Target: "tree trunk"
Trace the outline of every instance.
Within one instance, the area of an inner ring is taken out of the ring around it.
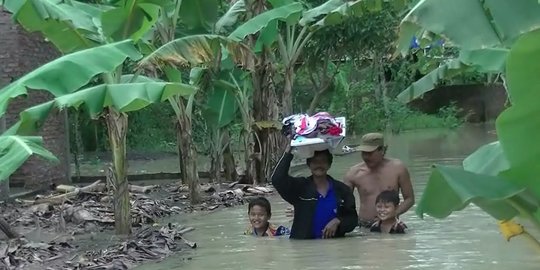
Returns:
[[[254,84],[253,111],[255,122],[266,121],[278,121],[279,113],[279,108],[272,78],[273,73],[271,60],[267,57],[269,52],[265,49],[260,58],[262,64],[256,67],[253,77]],[[273,168],[279,159],[279,152],[284,140],[278,130],[271,128],[258,128],[255,130],[256,134],[254,152],[255,158],[256,177],[253,184],[265,184]]]
[[[0,201],[8,201],[10,197],[10,192],[9,179],[0,179]],[[0,117],[0,134],[4,133],[6,128],[6,124],[5,117]]]
[[[211,164],[210,173],[211,181],[218,184],[220,187],[221,183],[221,174],[220,176],[221,168],[221,159],[222,161],[221,154],[222,145],[221,134],[221,128],[217,128],[211,132],[212,139],[211,148]]]
[[[288,116],[292,114],[293,110],[292,89],[294,81],[294,72],[293,67],[289,67],[285,69],[284,80],[284,85],[282,97],[282,112],[284,116]]]
[[[277,121],[279,116],[279,107],[273,82],[273,72],[271,52],[268,48],[264,47],[262,51],[257,57],[257,61],[252,62],[258,63],[252,73],[253,91],[253,108],[251,112],[252,118],[255,122],[264,121]],[[279,157],[280,146],[284,144],[284,139],[278,131],[274,129],[257,129],[253,139],[255,143],[252,154],[246,152],[246,158],[249,158],[246,163],[247,169],[254,165],[254,173],[251,179],[256,185],[265,183],[272,169],[278,161]],[[246,1],[247,19],[253,18],[266,10],[267,0]],[[252,36],[249,39],[249,46],[254,47],[256,43],[256,37]],[[248,166],[252,161],[254,164]]]
[[[0,201],[9,201],[10,197],[10,192],[9,179],[0,179]]]
[[[309,115],[314,114],[315,110],[317,107],[321,99],[323,94],[326,91],[318,91],[314,96],[307,111],[307,115],[308,113]]]
[[[237,180],[238,179],[238,175],[236,169],[236,164],[233,153],[232,154],[231,146],[230,131],[226,128],[223,138],[223,143],[225,146],[223,153],[223,166],[225,174],[225,179],[229,182],[233,182]]]
[[[79,182],[81,176],[80,169],[80,164],[79,160],[80,156],[84,151],[84,147],[82,144],[82,138],[80,128],[79,114],[80,112],[76,110],[72,112],[73,117],[72,121],[73,121],[74,130],[73,128],[75,139],[75,147],[73,150],[73,157],[75,168],[75,172],[76,178]]]
[[[254,141],[256,137],[256,135],[252,129],[250,123],[251,125],[251,120],[247,120],[250,121],[243,124],[247,126],[244,129],[243,141],[244,151],[245,170],[244,177],[240,181],[240,183],[247,184],[252,184],[257,177],[257,173],[255,161],[255,145]]]
[[[192,123],[191,119],[187,114],[185,105],[181,97],[179,105],[180,113],[181,114],[177,115],[180,134],[180,156],[182,168],[181,169],[185,173],[185,178],[184,182],[187,182],[189,187],[189,195],[191,204],[198,204],[201,200],[199,182],[199,178],[197,168],[197,153],[195,150],[192,138]]]
[[[113,167],[113,173],[112,178],[114,190],[114,194],[113,198],[114,208],[115,226],[116,234],[123,235],[131,234],[131,209],[127,177],[126,150],[126,142],[128,123],[128,116],[124,113],[120,113],[111,108],[109,108],[105,119],[106,121],[109,138],[110,147],[112,151]]]
[[[181,179],[181,183],[183,184],[187,184],[188,182],[187,169],[186,169],[182,155],[182,135],[183,131],[180,127],[180,124],[178,120],[175,124],[176,130],[178,159],[179,159],[179,167]]]

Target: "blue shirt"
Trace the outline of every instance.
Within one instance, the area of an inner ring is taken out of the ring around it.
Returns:
[[[329,187],[325,198],[319,193],[314,217],[312,224],[312,231],[314,238],[322,238],[323,233],[322,231],[329,222],[333,219],[337,217],[337,203],[333,187],[332,181],[329,181]]]

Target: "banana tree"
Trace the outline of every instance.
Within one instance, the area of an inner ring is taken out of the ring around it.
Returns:
[[[62,109],[66,107],[72,107],[76,108],[83,106],[93,120],[102,117],[106,119],[110,143],[113,155],[113,165],[114,171],[111,179],[114,193],[115,228],[118,234],[130,234],[131,222],[129,194],[126,174],[127,166],[125,160],[126,150],[127,120],[126,113],[141,109],[153,103],[165,101],[174,95],[190,95],[197,91],[195,87],[185,84],[161,82],[144,82],[146,83],[104,84],[80,90],[76,92],[58,97],[51,101],[26,109],[20,113],[20,120],[6,132],[10,134],[32,134],[39,128],[53,109]]]
[[[501,222],[501,228],[507,239],[518,234],[525,234],[538,246],[538,242],[519,226],[515,233],[509,233],[508,227],[509,221],[516,217],[528,219],[537,231],[540,231],[540,187],[536,181],[540,168],[534,160],[540,159],[540,147],[530,143],[530,139],[540,135],[538,124],[540,111],[534,103],[538,98],[540,82],[536,73],[540,66],[540,33],[539,24],[540,6],[537,1],[521,1],[512,5],[503,0],[481,1],[432,1],[420,1],[402,23],[401,45],[414,32],[432,33],[445,37],[461,50],[463,54],[487,49],[508,51],[503,60],[506,79],[506,89],[511,99],[511,107],[507,108],[496,120],[496,125],[499,141],[482,147],[464,160],[463,167],[452,168],[436,165],[430,177],[424,193],[417,208],[417,213],[421,216],[428,214],[441,219],[473,203]],[[473,64],[487,70],[500,66],[500,60],[494,65],[492,59],[479,56]],[[519,13],[519,20],[510,20]],[[407,51],[402,45],[403,52]],[[437,23],[433,24],[436,17]]]
[[[43,89],[49,91],[58,97],[77,91],[98,73],[107,87],[123,86],[126,93],[131,93],[130,84],[120,84],[125,66],[124,61],[126,57],[119,63],[98,69],[99,73],[85,71],[90,67],[99,66],[110,57],[103,49],[117,41],[128,39],[124,46],[128,46],[131,60],[139,60],[142,56],[133,45],[147,35],[156,23],[160,13],[171,6],[169,1],[135,0],[121,0],[109,5],[86,4],[75,1],[68,2],[52,0],[29,0],[16,2],[7,0],[4,5],[14,14],[14,19],[29,31],[39,31],[52,41],[64,53],[78,54],[84,52],[79,50],[85,48],[95,49],[88,53],[86,62],[90,66],[77,69],[77,62],[71,62],[52,71],[37,70],[31,74],[34,79],[27,87],[33,89]],[[109,106],[105,111],[104,118],[108,128],[110,144],[113,151],[113,172],[111,176],[114,181],[115,226],[118,234],[129,234],[131,226],[129,196],[127,189],[125,154],[125,140],[127,129],[127,116],[124,111],[119,111],[113,106]],[[43,76],[42,72],[55,73],[70,73],[61,78]],[[53,84],[57,83],[66,84],[64,92],[60,92]],[[147,95],[157,95],[160,88],[151,87]],[[63,30],[73,34],[68,38],[61,36]],[[8,99],[17,96],[8,91],[6,94]],[[125,54],[125,49],[115,53],[120,55]],[[70,13],[76,8],[78,13]],[[57,78],[56,82],[47,80]],[[12,85],[18,86],[18,81]],[[19,94],[25,94],[21,90]]]
[[[208,34],[213,33],[214,26],[217,20],[217,13],[219,5],[218,0],[205,0],[201,1],[193,0],[174,0],[175,12],[163,13],[155,28],[155,34],[160,42],[155,42],[154,45],[160,46],[160,52],[153,53],[147,59],[153,61],[166,54],[179,58],[169,63],[150,63],[155,66],[164,68],[166,77],[171,80],[180,76],[170,76],[176,72],[169,72],[175,68],[184,68],[186,64],[192,65],[191,76],[191,83],[198,85],[203,96],[213,87],[207,76],[200,77],[201,74],[208,74],[199,70],[198,65],[208,65],[212,67],[206,71],[215,71],[219,69],[221,58],[221,44],[228,42]],[[187,99],[180,98],[175,100],[170,100],[171,105],[175,111],[178,119],[178,142],[180,157],[180,162],[183,179],[189,178],[193,182],[198,182],[195,151],[192,138],[186,130],[191,131],[191,115],[195,97],[191,96]],[[175,37],[180,36],[184,39],[174,41]],[[234,56],[234,47],[228,46]],[[192,174],[185,174],[188,170]],[[192,185],[194,189],[199,185]],[[186,55],[185,59],[180,55]]]
[[[212,162],[211,171],[211,178],[221,185],[221,166],[223,159],[223,154],[225,150],[229,145],[230,141],[224,142],[227,131],[226,130],[233,121],[235,120],[238,108],[235,99],[235,93],[232,91],[224,87],[220,87],[218,83],[215,83],[213,89],[208,94],[207,102],[203,111],[203,116],[205,117],[211,133],[211,158]]]
[[[187,66],[191,66],[191,83],[197,85],[208,99],[207,108],[204,115],[208,125],[212,130],[212,156],[213,164],[212,169],[215,180],[219,180],[220,162],[224,147],[221,143],[222,141],[223,130],[232,120],[231,116],[225,116],[225,114],[230,114],[229,108],[235,108],[234,98],[223,94],[229,93],[214,84],[213,74],[218,74],[225,64],[230,64],[248,69],[252,67],[251,63],[246,61],[251,53],[250,49],[244,45],[222,36],[209,34],[200,34],[179,38],[171,41],[158,48],[148,55],[139,63],[142,68],[156,69],[160,67],[166,70],[170,68],[181,68]]]
[[[277,51],[283,67],[284,85],[282,99],[282,114],[287,115],[292,114],[292,92],[297,62],[305,46],[311,39],[314,33],[322,28],[342,23],[346,19],[351,16],[361,16],[367,12],[380,11],[382,8],[382,1],[376,0],[370,1],[356,0],[358,1],[334,0],[329,0],[321,5],[310,9],[305,9],[301,3],[296,1],[271,1],[273,8],[254,17],[235,29],[229,36],[230,37],[238,40],[242,40],[250,35],[259,34],[258,40],[255,46],[255,51],[260,52],[263,46],[271,46],[277,42]],[[406,1],[400,1],[404,5]]]
[[[263,5],[260,1],[250,1],[240,5],[233,5],[228,13],[237,17],[243,7],[246,11],[247,21],[238,27],[228,36],[232,39],[245,42],[257,53],[255,70],[252,74],[253,88],[253,119],[257,122],[276,122],[281,115],[287,115],[292,113],[292,91],[297,63],[307,43],[311,40],[313,33],[324,27],[340,24],[350,16],[359,16],[368,12],[381,9],[383,1],[357,1],[329,0],[323,4],[308,10],[298,1],[269,1],[272,7],[267,9],[267,5]],[[279,150],[283,142],[274,125],[267,125],[271,128],[256,128],[258,138],[254,153],[261,158],[256,160],[258,177],[256,182],[264,183],[269,173],[279,157]],[[272,78],[274,74],[275,59],[279,59],[283,73],[284,85],[281,97],[281,109],[275,104],[279,103]]]
[[[421,44],[429,44],[435,40],[445,39],[450,46],[458,47],[461,51],[456,59],[450,59],[440,66],[400,93],[398,99],[403,102],[408,102],[434,89],[437,84],[443,79],[448,79],[461,73],[471,71],[504,74],[508,50],[521,34],[539,28],[540,20],[537,15],[540,11],[540,7],[537,1],[531,0],[520,1],[514,5],[502,0],[482,1],[478,0],[472,1],[461,0],[448,2],[439,0],[421,1],[406,15],[401,24],[397,50],[403,54],[407,54],[410,50],[410,41],[415,36],[419,36]],[[507,20],[513,16],[519,16],[519,20]],[[455,10],[459,15],[447,13]],[[466,30],[461,25],[467,25]]]

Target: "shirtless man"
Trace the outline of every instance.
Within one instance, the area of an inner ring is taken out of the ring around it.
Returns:
[[[370,228],[372,224],[376,221],[377,214],[375,206],[375,200],[379,193],[385,190],[394,190],[401,193],[404,201],[399,206],[395,214],[399,216],[407,211],[414,205],[415,199],[409,173],[406,167],[400,160],[387,158],[384,156],[387,148],[384,144],[384,139],[382,134],[378,133],[370,133],[363,136],[359,148],[362,153],[363,162],[353,166],[347,173],[344,179],[345,183],[354,190],[356,188],[360,197],[359,222],[359,226]]]

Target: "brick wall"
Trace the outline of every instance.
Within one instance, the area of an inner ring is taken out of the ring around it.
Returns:
[[[19,78],[38,67],[56,58],[59,54],[53,46],[44,40],[39,33],[29,34],[20,27],[14,24],[11,19],[11,14],[1,11],[0,13],[0,88]],[[51,183],[61,183],[69,182],[66,172],[66,159],[67,155],[65,122],[62,112],[53,112],[39,133],[44,139],[46,148],[55,154],[61,162],[57,165],[53,165],[36,157],[31,157],[10,179],[12,184],[23,184],[29,188],[45,187]],[[50,100],[53,96],[44,91],[30,91],[29,97],[15,99],[10,103],[6,117],[6,127],[9,127],[18,120],[18,113],[31,106]]]

